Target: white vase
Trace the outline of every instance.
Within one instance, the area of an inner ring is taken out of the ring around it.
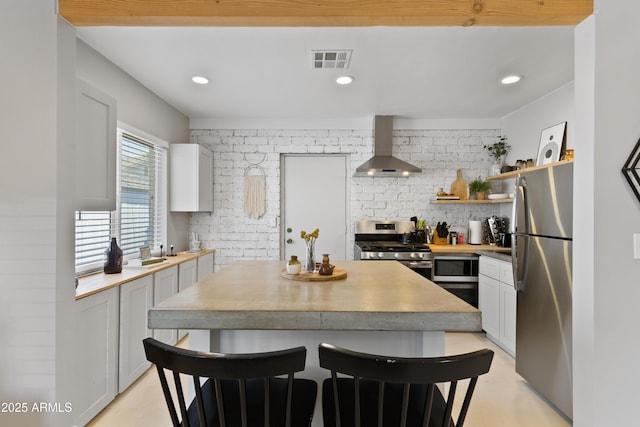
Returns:
[[[301,271],[302,265],[295,255],[292,255],[290,260],[288,262],[286,268],[288,274],[292,274],[295,275],[300,273]]]
[[[495,163],[490,166],[488,175],[491,176],[497,175],[501,173],[501,169],[503,165],[502,163]]]

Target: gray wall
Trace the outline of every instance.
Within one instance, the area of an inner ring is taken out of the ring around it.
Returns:
[[[512,147],[510,162],[520,159],[536,159],[542,130],[562,122],[567,122],[566,147],[575,149],[579,156],[580,144],[575,142],[575,118],[574,95],[574,83],[571,82],[504,117],[502,126],[504,133]]]
[[[0,68],[0,125],[2,129],[0,165],[0,242],[0,340],[0,402],[72,402],[76,388],[73,375],[74,329],[73,210],[71,206],[74,197],[73,114],[75,75],[75,31],[56,17],[55,2],[26,2],[22,0],[8,0],[0,3],[0,53],[4,66]],[[0,425],[66,426],[73,425],[73,413],[43,414],[29,411],[25,414],[0,413]]]
[[[80,40],[77,40],[77,76],[117,99],[118,105],[117,112],[119,121],[170,143],[184,143],[189,141],[189,119],[92,48]],[[188,214],[168,212],[168,241],[165,246],[172,243],[177,251],[188,249],[188,229],[189,219]]]
[[[575,178],[579,189],[574,200],[576,211],[580,213],[574,223],[574,296],[574,356],[575,426],[598,426],[630,423],[636,417],[637,385],[640,380],[640,342],[638,338],[640,287],[640,260],[633,259],[632,234],[640,232],[640,204],[626,183],[621,172],[622,166],[640,136],[640,85],[637,78],[640,65],[637,42],[640,38],[640,28],[633,23],[640,10],[640,3],[634,0],[614,2],[595,1],[595,14],[576,31],[576,136],[581,148],[576,153]]]

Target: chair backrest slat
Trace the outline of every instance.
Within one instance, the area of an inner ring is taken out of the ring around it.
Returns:
[[[199,376],[193,376],[193,380],[195,392],[195,400],[197,407],[197,411],[199,423],[200,426],[206,425],[206,420],[204,406],[204,401],[202,387]],[[183,421],[186,420],[186,424],[190,424],[189,418],[187,415],[187,411],[185,403],[184,398],[182,400],[181,407],[184,407],[183,412]],[[173,373],[176,377],[176,381],[178,384],[180,380],[178,373]],[[180,392],[180,396],[184,396],[181,390]]]
[[[384,414],[384,388],[385,384],[384,382],[380,382],[378,386],[378,427],[382,427],[383,426]],[[357,401],[359,401],[359,397],[358,396]]]
[[[325,426],[335,426],[340,427],[342,420],[352,418],[356,427],[363,425],[375,425],[385,427],[387,422],[404,427],[421,425],[427,427],[432,419],[444,427],[463,427],[478,376],[488,372],[493,358],[493,350],[484,349],[469,353],[442,357],[420,358],[392,357],[357,352],[323,343],[319,345],[320,366],[331,371],[331,380],[325,380],[325,386],[332,388],[332,393],[323,393],[324,399],[333,399],[333,405],[324,405]],[[453,410],[458,381],[463,379],[470,379],[459,415],[454,423]],[[362,412],[361,399],[376,394],[377,410],[369,408]],[[344,396],[350,382],[354,391],[352,407],[346,404],[352,399]],[[441,383],[449,383],[449,391],[446,398],[436,386]],[[377,416],[377,422],[373,421],[372,416]],[[337,378],[339,373],[346,376]]]
[[[337,398],[339,394],[338,389],[337,375],[336,371],[331,371],[332,387],[332,391],[334,398],[334,406],[336,415],[341,413],[340,406],[340,399]],[[339,416],[336,416],[336,427],[341,427],[341,420]]]
[[[261,353],[233,354],[198,352],[168,345],[148,337],[143,342],[147,359],[156,366],[172,423],[174,427],[198,427],[237,425],[245,427],[309,426],[312,419],[317,392],[317,384],[311,380],[295,378],[295,373],[305,369],[306,349],[302,347]],[[181,379],[187,376],[193,380],[194,400],[190,404],[186,401]],[[172,372],[176,395],[175,401],[164,370]]]
[[[424,413],[422,427],[428,427],[428,424],[431,417],[433,405],[433,400],[435,392],[435,384],[429,384],[427,387],[426,400],[425,398]]]
[[[401,427],[405,427],[407,426],[407,422],[409,405],[409,400],[410,384],[403,384],[403,393],[401,413],[401,424],[400,422]]]
[[[213,379],[214,383],[214,388],[216,395],[216,400],[218,411],[218,422],[221,427],[226,427],[226,421],[225,423],[226,418],[224,406],[224,395],[222,391],[222,381],[218,378]]]
[[[467,414],[471,399],[477,383],[478,378],[476,377],[471,379],[464,397],[463,404],[461,408],[458,420],[458,423],[462,423],[463,426]]]

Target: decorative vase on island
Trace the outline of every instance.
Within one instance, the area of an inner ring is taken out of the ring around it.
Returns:
[[[318,273],[320,275],[329,276],[333,274],[334,266],[330,264],[329,255],[330,254],[323,254],[322,263],[319,268]]]
[[[112,237],[111,242],[109,246],[105,251],[104,274],[111,274],[120,273],[122,270],[123,253],[118,245],[115,237]]]
[[[302,265],[299,260],[298,260],[296,255],[291,255],[291,259],[288,262],[286,268],[288,274],[292,274],[295,275],[300,273],[301,271]]]
[[[315,242],[308,242],[306,252],[305,267],[306,271],[311,273],[311,272],[315,271]]]

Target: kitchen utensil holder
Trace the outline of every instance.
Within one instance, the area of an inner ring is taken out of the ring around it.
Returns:
[[[434,232],[432,240],[432,244],[441,245],[446,245],[450,242],[448,242],[448,237],[439,237],[437,233],[438,232]]]

